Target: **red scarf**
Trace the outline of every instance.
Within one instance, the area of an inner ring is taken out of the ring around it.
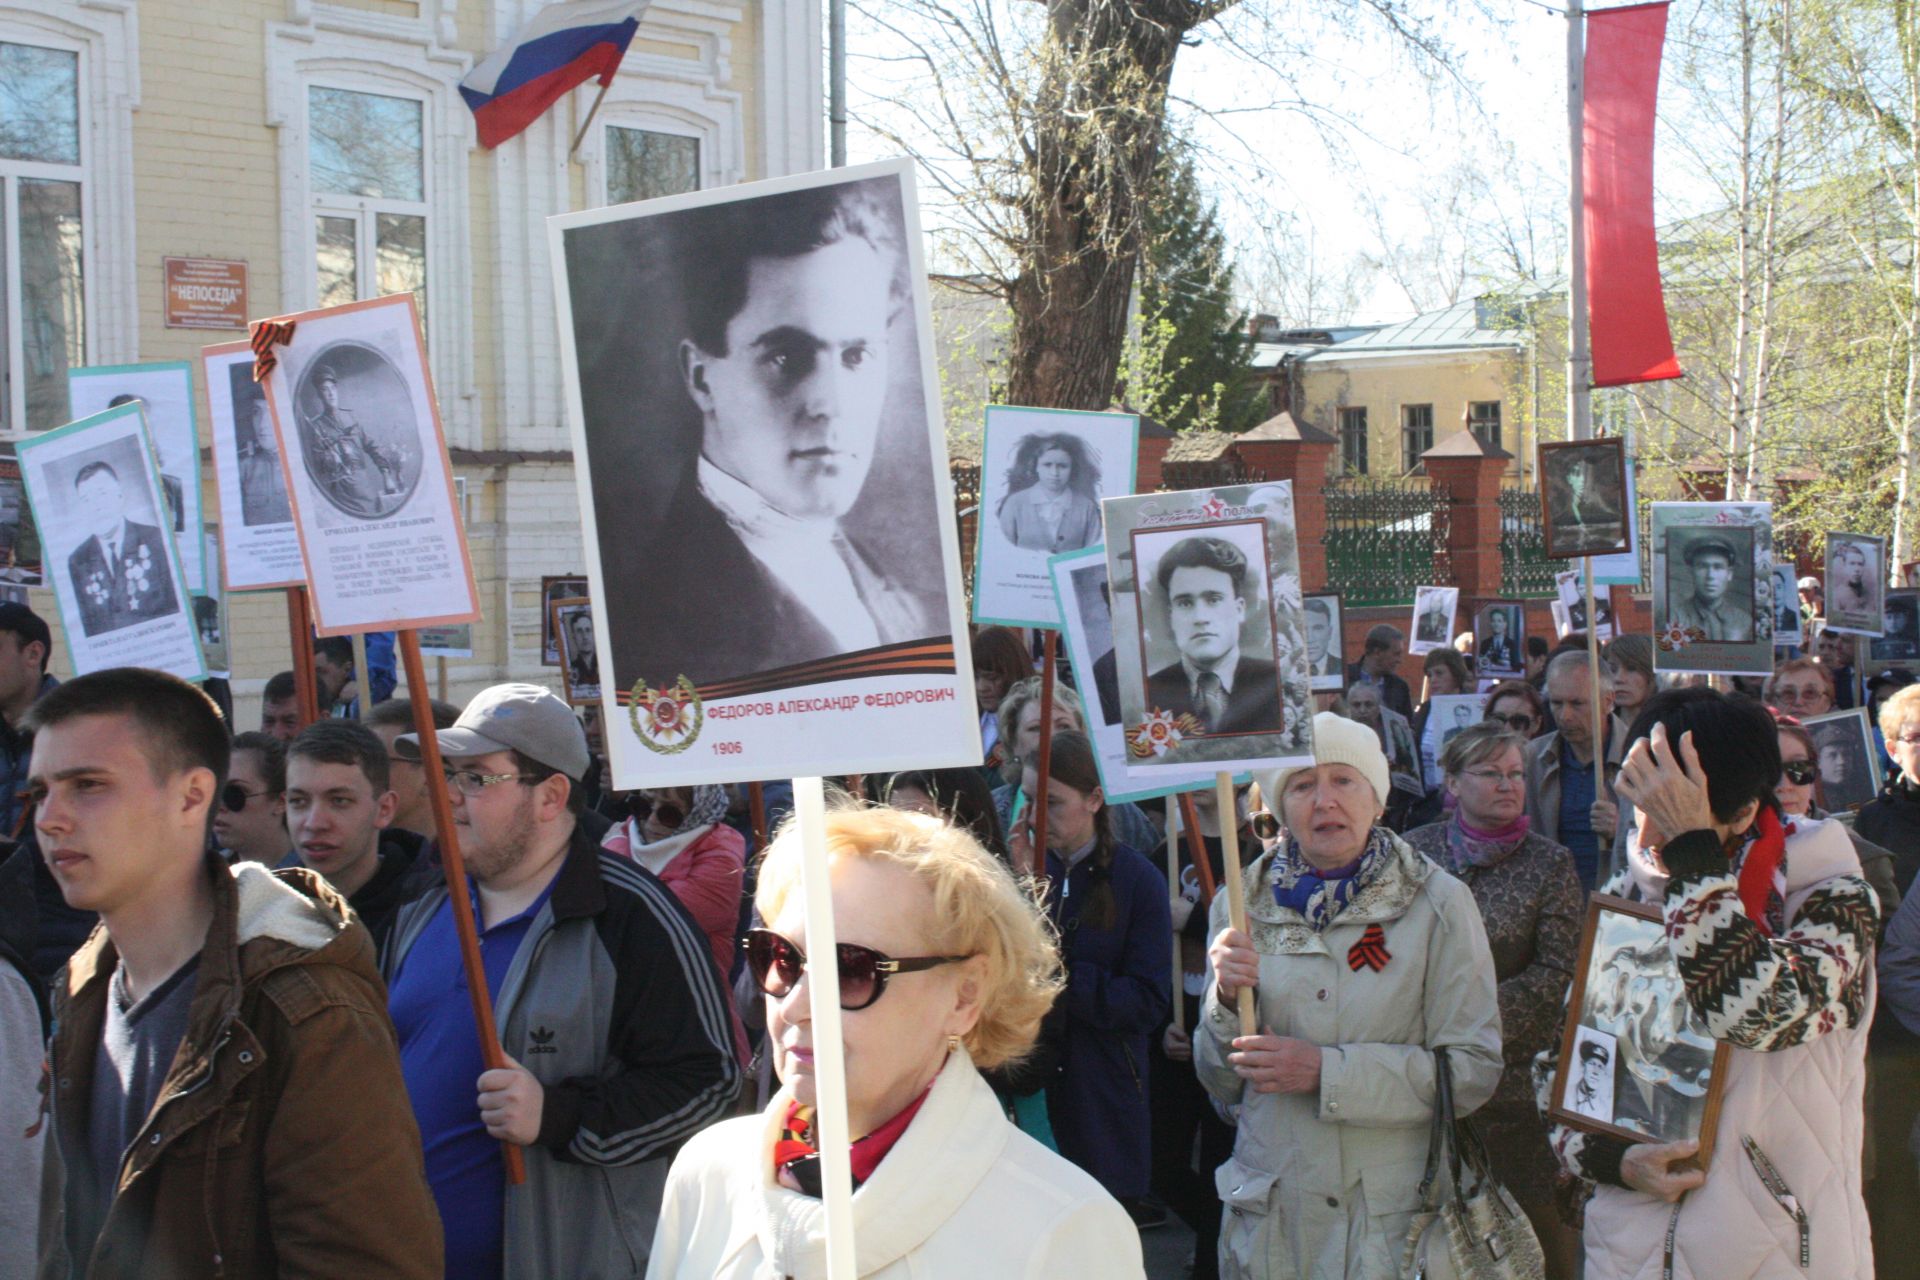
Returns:
[[[804,1191],[817,1196],[819,1181],[817,1161],[813,1161],[809,1177],[790,1167],[818,1156],[815,1109],[794,1101],[789,1103],[773,1155],[776,1177],[781,1170],[788,1170]],[[855,1190],[868,1180],[892,1147],[904,1133],[930,1093],[930,1085],[903,1110],[890,1120],[851,1144],[850,1157]]]
[[[1786,832],[1776,811],[1771,806],[1762,806],[1753,829],[1754,838],[1745,850],[1737,872],[1738,891],[1747,915],[1769,937],[1773,935],[1771,923],[1777,912],[1769,909],[1778,900],[1783,911],[1784,903],[1779,884],[1783,868]]]

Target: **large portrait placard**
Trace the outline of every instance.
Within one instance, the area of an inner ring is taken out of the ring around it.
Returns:
[[[1883,607],[1884,621],[1882,635],[1866,640],[1869,670],[1877,672],[1890,668],[1913,670],[1920,667],[1920,590],[1905,587],[1886,591]]]
[[[1773,617],[1770,601],[1773,554],[1770,504],[1662,502],[1652,505],[1654,664],[1659,671],[1735,675],[1766,675],[1773,669]]]
[[[199,439],[197,433],[191,363],[174,362],[80,368],[68,371],[70,411],[76,421],[129,402],[140,406],[159,462],[159,475],[166,501],[165,527],[170,530],[189,591],[202,591],[204,579]]]
[[[982,489],[973,609],[974,621],[1020,627],[1055,628],[1059,619],[1047,564],[1049,557],[1102,543],[1100,503],[1104,497],[1134,492],[1139,418],[1130,414],[1063,411],[992,405],[986,409],[982,449]]]
[[[1827,630],[1867,636],[1881,636],[1884,624],[1883,604],[1886,587],[1886,539],[1879,536],[1831,531],[1826,538],[1826,562],[1828,578],[1824,599]]]
[[[903,159],[555,217],[549,221],[563,360],[614,784],[621,788],[978,764],[981,756],[965,616],[912,165]]]
[[[203,347],[200,360],[208,401],[216,491],[224,529],[221,545],[227,589],[243,591],[273,589],[305,584],[305,572],[298,532],[294,524],[272,416],[262,385],[253,379],[254,356],[249,341]]]
[[[207,676],[175,539],[167,533],[168,505],[140,406],[130,402],[20,443],[17,454],[45,546],[45,571],[56,595],[74,673],[81,674],[118,666],[143,666],[197,681]]]
[[[1548,559],[1615,555],[1631,550],[1631,502],[1628,491],[1625,440],[1615,437],[1538,445],[1538,474],[1542,499],[1545,552]]]
[[[1129,778],[1149,784],[1167,767],[1200,765],[1223,772],[1309,761],[1312,715],[1291,483],[1281,482],[1106,499],[1103,505],[1122,718],[1129,746]]]
[[[478,620],[478,600],[449,458],[410,293],[277,318],[294,326],[292,340],[272,348],[278,361],[264,381],[320,635],[445,625]]]

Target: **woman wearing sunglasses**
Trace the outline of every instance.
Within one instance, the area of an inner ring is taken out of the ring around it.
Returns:
[[[1059,956],[1037,910],[1004,867],[966,833],[926,815],[879,808],[829,813],[826,832],[838,953],[858,1272],[868,1280],[931,1280],[1082,1275],[1138,1280],[1144,1276],[1138,1237],[1124,1213],[1093,1179],[1012,1127],[978,1069],[1008,1065],[1028,1053],[1062,984]],[[748,936],[748,968],[766,995],[769,1036],[782,1086],[764,1114],[717,1124],[691,1140],[673,1163],[650,1256],[649,1280],[739,1280],[824,1274],[825,1234],[816,1141],[811,965],[802,903],[799,834],[790,824],[772,844],[760,870],[755,906],[767,926]]]
[[[1586,900],[1569,851],[1531,829],[1525,810],[1527,779],[1524,737],[1500,722],[1485,719],[1448,742],[1439,755],[1445,788],[1456,803],[1449,818],[1405,833],[1406,843],[1467,884],[1479,911],[1495,963],[1505,1066],[1495,1095],[1476,1116],[1495,1176],[1511,1191],[1529,1217],[1546,1252],[1550,1277],[1573,1276],[1579,1254],[1578,1236],[1563,1224],[1552,1197],[1557,1169],[1531,1087],[1532,1060],[1556,1041],[1563,1022],[1563,1003],[1577,962]]]
[[[1808,732],[1792,717],[1775,712],[1779,748],[1782,760],[1782,773],[1774,791],[1784,816],[1823,819],[1831,816],[1816,803],[1816,790],[1820,775],[1817,760],[1817,750]],[[1874,890],[1880,902],[1883,929],[1903,898],[1897,882],[1894,853],[1856,831],[1849,816],[1842,816],[1839,823],[1850,837],[1861,863],[1863,876]]]

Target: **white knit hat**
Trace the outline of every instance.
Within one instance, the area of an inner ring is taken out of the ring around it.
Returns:
[[[1313,722],[1313,760],[1315,765],[1345,764],[1360,772],[1373,787],[1380,804],[1384,807],[1391,787],[1388,763],[1374,729],[1328,710],[1315,715]],[[1280,817],[1280,798],[1288,780],[1301,766],[1251,772],[1270,811],[1276,818]]]

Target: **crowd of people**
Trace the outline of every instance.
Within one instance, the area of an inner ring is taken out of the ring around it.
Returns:
[[[1920,684],[1853,671],[1855,645],[1820,631],[1814,599],[1808,651],[1731,690],[1656,675],[1646,637],[1612,639],[1596,669],[1582,635],[1527,647],[1524,678],[1482,682],[1471,635],[1424,657],[1418,703],[1397,627],[1373,626],[1339,693],[1319,694],[1311,764],[1255,773],[1226,813],[1210,788],[1175,802],[1109,800],[1073,671],[1060,671],[1041,777],[1043,691],[1030,636],[986,626],[972,636],[983,766],[842,778],[827,820],[861,1276],[1141,1276],[1141,1236],[1180,1218],[1194,1233],[1192,1276],[1398,1278],[1432,1192],[1423,1183],[1440,1074],[1542,1247],[1548,1277],[1862,1277],[1905,1274],[1920,1242],[1920,894]],[[291,675],[267,682],[258,727],[243,727],[195,685],[131,667],[55,682],[47,624],[21,605],[0,605],[0,805],[11,836],[0,869],[0,1276],[746,1277],[825,1274],[807,929],[786,784],[714,786],[611,789],[594,718],[534,684],[506,683],[431,709],[480,961],[466,965],[411,705],[354,670],[352,648],[322,640],[315,658],[323,718],[303,726]],[[1552,1120],[1549,1105],[1590,896],[1598,891],[1660,908],[1690,1007],[1728,1053],[1713,1163],[1699,1168],[1693,1143],[1629,1142]],[[1868,804],[1830,813],[1821,747],[1802,721],[1853,704],[1871,708],[1887,784]],[[1485,710],[1429,746],[1433,698],[1480,691]],[[1246,927],[1230,921],[1223,843],[1243,851]],[[470,983],[485,982],[501,1053],[483,1052]]]

